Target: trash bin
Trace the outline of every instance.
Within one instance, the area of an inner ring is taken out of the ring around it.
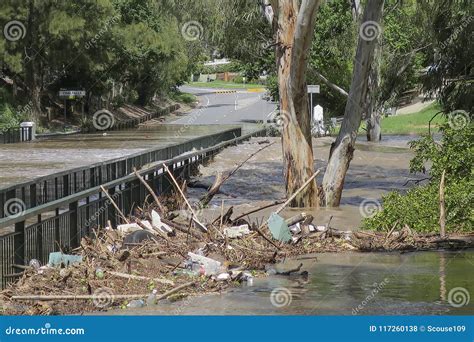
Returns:
[[[35,139],[35,123],[33,122],[24,122],[20,123],[20,140],[23,141],[30,141]]]

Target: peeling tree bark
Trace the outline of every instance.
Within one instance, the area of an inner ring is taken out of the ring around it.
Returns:
[[[272,5],[275,17],[273,21],[277,41],[276,50],[280,103],[280,118],[282,125],[282,146],[284,161],[284,173],[286,184],[286,191],[288,198],[307,180],[311,177],[314,172],[311,138],[310,113],[308,104],[307,85],[305,79],[308,61],[308,52],[311,44],[316,13],[320,3],[320,0],[305,0],[301,1],[293,0],[273,0]],[[319,206],[318,192],[316,182],[312,181],[289,205],[295,207],[315,207]]]
[[[374,60],[369,75],[368,85],[367,106],[366,124],[367,130],[367,140],[373,142],[379,142],[381,139],[381,128],[382,102],[379,93],[379,89],[381,82],[381,69],[380,60],[382,56],[381,47],[377,46],[374,53]]]
[[[338,137],[331,147],[330,157],[324,177],[323,181],[324,197],[326,206],[338,206],[340,202],[345,176],[353,156],[355,141],[365,108],[369,73],[378,39],[368,40],[363,39],[363,35],[359,35],[358,44],[354,65],[354,72],[348,99],[345,109],[344,118]],[[364,10],[363,23],[370,21],[379,23],[381,18],[383,6],[383,0],[368,0]]]

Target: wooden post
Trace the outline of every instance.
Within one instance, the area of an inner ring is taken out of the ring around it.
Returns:
[[[445,227],[446,223],[446,219],[445,198],[445,170],[443,170],[443,171],[440,182],[439,193],[439,198],[440,216],[439,220],[440,228],[440,235],[443,239],[446,235],[446,229]]]

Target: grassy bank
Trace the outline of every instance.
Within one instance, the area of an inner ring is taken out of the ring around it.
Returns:
[[[257,88],[264,88],[265,86],[261,84],[249,83],[244,84],[242,83],[227,82],[221,81],[215,80],[217,81],[207,82],[191,82],[187,84],[194,87],[213,88],[236,89]]]
[[[189,93],[183,92],[176,92],[170,94],[170,98],[175,101],[180,103],[189,104],[193,103],[197,101],[197,97],[194,95]]]
[[[418,112],[404,115],[400,115],[383,118],[381,123],[382,129],[382,134],[417,134],[428,133],[428,125],[429,121],[435,114],[441,110],[440,106],[436,103],[435,103]],[[440,114],[431,122],[431,130],[437,131],[439,125],[445,121],[445,117]]]

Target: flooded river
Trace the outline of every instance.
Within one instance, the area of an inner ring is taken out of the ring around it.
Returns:
[[[406,190],[410,188],[404,184],[409,180],[423,178],[409,173],[409,162],[413,155],[407,146],[408,142],[416,138],[412,136],[387,136],[382,144],[367,143],[362,140],[357,143],[356,150],[345,180],[344,190],[340,208],[322,208],[316,211],[311,208],[304,210],[315,217],[315,223],[319,225],[326,225],[332,215],[331,227],[347,230],[359,227],[361,220],[361,215],[371,209],[381,209],[381,196],[393,190]],[[222,193],[214,197],[210,205],[215,209],[203,212],[204,218],[217,216],[223,200],[225,209],[233,205],[235,214],[247,211],[253,208],[285,197],[281,144],[279,138],[254,138],[248,142],[228,148],[216,156],[213,162],[206,167],[200,166],[202,176],[198,179],[205,184],[212,184],[217,172],[228,172],[252,153],[264,146],[263,141],[276,143],[252,158],[227,181],[221,187]],[[316,181],[321,184],[329,153],[329,149],[332,138],[326,137],[313,140],[313,145],[315,160],[315,168],[322,170]],[[204,189],[189,189],[189,196],[196,201],[203,193]],[[262,220],[268,216],[272,208],[251,216],[252,220]],[[287,217],[294,214],[292,209],[286,209],[282,214]]]
[[[246,285],[232,289],[226,293],[194,297],[173,303],[165,300],[156,305],[137,309],[115,310],[104,314],[121,315],[360,315],[437,315],[441,314],[458,315],[474,315],[474,300],[469,299],[474,293],[474,250],[457,252],[375,253],[356,253],[320,254],[299,260],[289,260],[276,268],[289,269],[303,263],[302,269],[309,272],[308,278],[271,275],[265,278],[254,279],[252,286]],[[382,195],[392,190],[407,190],[406,181],[415,177],[408,172],[409,160],[413,157],[406,143],[416,137],[404,136],[387,137],[382,144],[373,144],[362,141],[358,142],[354,157],[347,175],[341,207],[336,209],[304,210],[314,215],[316,224],[326,224],[330,216],[334,216],[330,226],[342,229],[358,229],[363,212],[360,205],[369,198],[379,203]],[[281,146],[278,142],[250,160],[222,186],[223,193],[215,197],[211,203],[212,208],[201,213],[203,220],[217,217],[223,200],[225,209],[234,205],[234,215],[285,196],[283,188]],[[202,182],[212,183],[216,172],[230,170],[251,153],[262,147],[258,142],[280,140],[277,138],[258,138],[237,146],[228,148],[219,154],[210,165],[200,168]],[[314,139],[315,167],[325,170],[331,138]],[[249,217],[251,221],[267,219],[272,208]],[[189,189],[189,196],[196,201],[203,194],[203,189]],[[288,209],[282,213],[287,217],[301,211]]]
[[[202,125],[189,126],[165,125],[158,125],[121,131],[103,132],[88,134],[79,134],[67,135],[24,143],[10,144],[0,144],[0,188],[64,170],[87,165],[120,157],[148,149],[162,147],[205,135],[219,132],[232,126]]]
[[[303,269],[310,273],[307,280],[300,277],[274,276],[254,280],[253,285],[234,288],[227,293],[188,298],[179,302],[171,303],[165,300],[156,305],[138,309],[115,310],[106,313],[122,315],[310,315],[474,315],[474,301],[469,298],[474,292],[474,251],[458,252],[390,253],[358,253],[324,254],[317,255],[317,259],[293,260],[284,267],[291,267],[303,261]]]

